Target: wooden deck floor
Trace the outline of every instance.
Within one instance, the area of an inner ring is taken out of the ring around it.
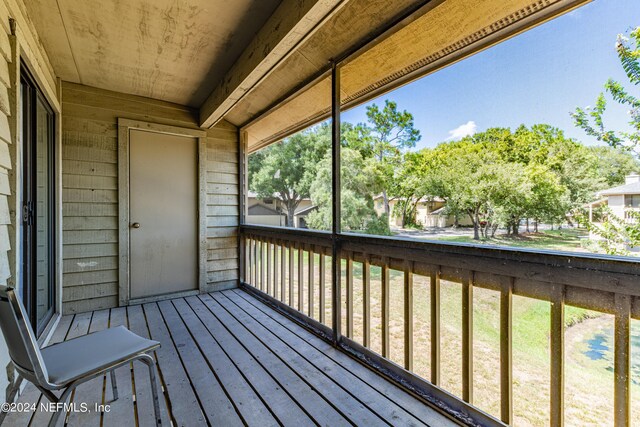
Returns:
[[[162,395],[163,425],[198,426],[284,425],[289,426],[395,425],[438,426],[455,425],[449,420],[393,384],[241,290],[233,290],[136,306],[92,312],[62,317],[51,341],[56,342],[117,325],[126,325],[137,334],[158,340],[163,344],[155,355],[158,362]],[[135,362],[132,367],[122,367],[116,371],[120,399],[112,401],[110,378],[98,378],[80,386],[72,398],[77,404],[86,403],[90,412],[69,412],[65,421],[68,426],[153,426],[153,414],[148,376],[144,365]],[[33,412],[7,414],[3,426],[45,426],[50,414],[37,410]],[[29,383],[18,402],[36,403],[48,401]],[[110,411],[101,413],[93,411],[94,403],[110,404]]]

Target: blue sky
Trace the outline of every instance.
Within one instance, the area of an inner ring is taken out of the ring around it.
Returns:
[[[521,124],[547,123],[563,129],[567,135],[588,144],[598,143],[575,127],[569,113],[577,106],[585,107],[592,105],[609,76],[623,83],[627,81],[620,65],[614,48],[617,34],[627,32],[630,28],[640,25],[640,0],[595,0],[594,2],[437,72],[343,113],[342,120],[346,122],[366,122],[365,108],[372,103],[382,104],[386,98],[396,101],[400,109],[406,109],[414,115],[415,124],[423,136],[417,148],[433,146],[438,143],[473,131],[480,131],[497,126],[514,128]],[[625,110],[610,102],[605,124],[612,129],[627,129],[628,117]]]

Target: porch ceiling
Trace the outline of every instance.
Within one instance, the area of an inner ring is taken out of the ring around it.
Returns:
[[[198,107],[214,88],[282,0],[31,0],[25,2],[28,14],[34,23],[57,76],[66,81]]]

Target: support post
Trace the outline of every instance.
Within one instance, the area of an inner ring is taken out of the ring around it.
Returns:
[[[331,95],[332,103],[331,107],[332,117],[332,196],[333,204],[332,217],[333,221],[332,226],[332,313],[333,338],[334,344],[338,343],[341,337],[341,280],[341,252],[339,236],[341,229],[341,202],[340,157],[341,153],[340,146],[341,142],[340,121],[340,77],[338,65],[334,61],[331,66],[332,86],[332,91]]]

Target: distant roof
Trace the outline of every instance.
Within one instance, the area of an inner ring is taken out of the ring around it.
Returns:
[[[276,211],[276,210],[261,204],[256,204],[248,208],[248,215],[284,215],[279,212]]]
[[[247,197],[261,200],[263,200],[266,198],[262,198],[258,197],[257,193],[250,190],[247,193]],[[272,198],[280,200],[280,199],[277,195],[273,194]],[[311,200],[308,198],[304,198],[300,200]]]
[[[313,205],[306,208],[302,209],[295,213],[296,216],[305,216],[309,214],[311,212],[317,209],[318,207],[314,205]]]
[[[600,196],[618,195],[631,194],[640,194],[640,182],[632,182],[634,183],[626,184],[622,185],[608,189],[600,191],[597,194]]]

